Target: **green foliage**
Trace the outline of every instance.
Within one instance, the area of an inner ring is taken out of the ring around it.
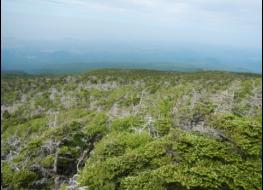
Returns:
[[[42,159],[40,163],[44,168],[52,168],[53,167],[54,159],[55,159],[54,156],[50,155],[46,156],[44,159],[43,157],[43,161]]]
[[[138,117],[130,116],[132,117],[121,118],[123,119],[117,119],[113,120],[111,126],[112,130],[119,131],[131,131],[129,132],[133,131],[136,128],[141,127],[143,124],[143,120]]]
[[[131,150],[147,143],[151,141],[152,139],[147,133],[137,134],[130,133],[126,132],[115,132],[111,133],[106,137],[101,140],[96,146],[96,148],[92,159],[97,160],[95,161],[101,160],[105,160],[105,158],[107,158],[115,156],[120,156],[124,154],[125,152],[129,152]]]
[[[108,126],[107,115],[104,113],[94,113],[93,116],[94,117],[90,123],[88,123],[85,127],[85,133],[90,136],[93,136],[97,134],[105,134],[109,130],[107,124]]]
[[[32,184],[38,177],[35,173],[25,169],[18,171],[13,173],[12,178],[10,175],[9,181],[7,181],[9,185],[12,189],[19,189],[23,190],[30,189]],[[5,176],[5,173],[4,174]]]
[[[251,156],[257,158],[259,158],[261,153],[260,154],[262,147],[262,123],[252,118],[247,117],[247,118],[235,116],[233,115],[228,115],[230,116],[222,117],[216,120],[210,125],[223,131],[226,135],[234,141],[236,146],[244,153],[244,156]]]
[[[167,135],[172,127],[173,123],[171,119],[170,118],[166,119],[168,118],[161,118],[154,122],[154,127],[155,125],[158,132],[158,134],[162,136]]]
[[[59,190],[68,190],[67,186],[66,185],[62,185]]]
[[[14,173],[11,167],[6,163],[1,163],[1,173],[2,185],[5,186],[10,186],[12,184],[13,178]]]
[[[200,118],[204,118],[208,116],[212,113],[213,113],[214,109],[215,106],[210,102],[205,102],[205,101],[203,102],[198,102],[196,106],[194,108],[193,113],[193,117],[196,118],[196,117]]]
[[[4,93],[1,97],[2,112],[1,131],[2,182],[4,189],[55,189],[55,180],[60,189],[76,189],[80,187],[90,190],[206,190],[244,190],[261,189],[262,185],[262,141],[262,94],[262,77],[258,75],[220,72],[201,72],[191,73],[165,72],[142,70],[116,70],[112,69],[67,76],[54,76],[6,75],[1,78],[1,89]],[[77,180],[75,184],[71,182]]]
[[[29,188],[32,182],[36,179],[37,179],[37,175],[34,173],[27,170],[22,170],[16,173],[15,174],[13,180],[14,185],[15,183],[15,188],[23,187],[25,188]]]
[[[110,187],[118,190],[120,181],[124,176],[131,175],[138,173],[139,171],[147,169],[148,167],[153,168],[159,165],[166,163],[172,159],[166,155],[166,151],[167,147],[166,143],[151,142],[147,143],[142,143],[145,141],[139,141],[143,144],[137,148],[133,147],[133,151],[129,146],[130,150],[123,154],[121,154],[125,151],[116,150],[115,155],[109,155],[108,159],[100,161],[99,162],[96,158],[93,164],[91,163],[87,164],[83,170],[80,176],[80,183],[83,185],[88,185],[90,189],[105,189]],[[99,148],[100,150],[100,146],[98,144]]]

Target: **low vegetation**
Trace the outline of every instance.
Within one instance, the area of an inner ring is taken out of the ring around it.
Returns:
[[[262,75],[219,72],[206,72],[184,73],[141,70],[100,70],[81,74],[61,76],[37,76],[13,74],[3,74],[1,80],[1,183],[4,190],[22,189],[99,190],[256,190],[262,189]]]

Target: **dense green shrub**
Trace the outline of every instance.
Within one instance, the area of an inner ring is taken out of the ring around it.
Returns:
[[[111,69],[67,76],[48,76],[6,75],[1,78],[1,89],[4,93],[1,97],[2,112],[1,127],[1,169],[3,189],[62,189],[113,190],[237,190],[256,190],[262,188],[262,101],[262,83],[260,75],[219,72],[201,72],[191,73],[165,72],[142,70],[119,70]]]

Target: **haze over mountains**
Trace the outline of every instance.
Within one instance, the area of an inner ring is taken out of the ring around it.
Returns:
[[[233,1],[223,0],[210,1],[206,0],[185,1],[177,0],[173,1],[167,0],[126,0],[122,1],[114,0],[103,1],[79,0],[3,0],[1,10],[2,14],[1,21],[2,30],[1,41],[2,62],[1,70],[20,70],[28,72],[57,72],[80,71],[93,68],[109,67],[120,68],[145,68],[167,70],[221,70],[251,72],[261,72],[262,64],[261,26],[262,2],[258,0],[237,0]]]
[[[41,43],[38,46],[31,43],[20,43],[16,46],[11,45],[1,49],[2,53],[1,60],[2,64],[1,71],[9,71],[16,70],[31,73],[52,72],[77,72],[90,69],[107,68],[140,68],[164,70],[189,71],[204,70],[223,70],[241,72],[249,72],[260,73],[262,65],[261,52],[249,49],[235,49],[227,47],[218,47],[209,45],[191,44],[179,44],[162,46],[155,43],[128,43],[122,42],[94,43],[82,45],[79,41],[73,41],[64,44],[46,43]]]

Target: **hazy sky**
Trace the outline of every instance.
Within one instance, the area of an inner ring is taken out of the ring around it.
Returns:
[[[43,40],[61,42],[68,40],[78,40],[83,43],[92,42],[124,42],[131,43],[154,42],[161,44],[170,44],[182,42],[198,43],[222,46],[257,49],[261,47],[261,35],[262,27],[261,22],[262,8],[262,0],[2,0],[2,36],[3,44],[8,44],[9,40]]]

